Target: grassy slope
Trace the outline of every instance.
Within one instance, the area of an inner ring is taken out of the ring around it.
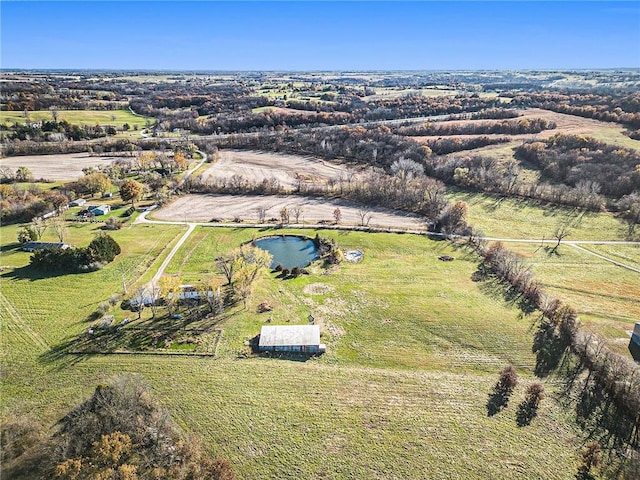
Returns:
[[[570,225],[571,235],[566,240],[627,240],[628,229],[626,224],[615,218],[611,214],[584,212],[572,208],[549,205],[543,207],[538,203],[515,198],[506,198],[487,194],[467,192],[450,189],[448,196],[450,200],[464,200],[469,206],[468,222],[482,230],[487,237],[535,239],[553,239],[553,234],[557,226],[564,224]]]
[[[583,323],[591,330],[610,340],[610,347],[621,353],[628,355],[629,336],[627,332],[633,329],[633,325],[640,317],[640,289],[639,274],[622,268],[568,246],[562,246],[559,250],[560,255],[549,255],[545,249],[538,249],[536,245],[506,244],[509,248],[526,257],[529,261],[535,274],[552,293],[563,299],[576,308]],[[640,264],[640,246],[615,246],[603,245],[584,247],[590,250],[636,267]]]
[[[241,478],[286,478],[464,478],[572,478],[576,437],[553,397],[543,403],[541,414],[529,428],[515,427],[515,409],[524,389],[520,387],[506,412],[487,418],[485,404],[499,368],[510,360],[518,365],[525,384],[531,380],[530,319],[519,319],[516,309],[506,308],[497,294],[485,291],[469,280],[477,263],[447,244],[412,236],[328,232],[344,247],[363,247],[366,259],[360,265],[346,264],[329,275],[314,275],[283,282],[266,273],[258,285],[247,310],[239,309],[223,323],[224,335],[218,359],[172,358],[140,355],[54,358],[31,332],[53,347],[87,326],[81,321],[120,286],[120,274],[169,249],[182,227],[134,227],[116,233],[126,253],[105,270],[91,274],[38,280],[14,279],[11,269],[4,272],[2,293],[14,308],[2,311],[3,412],[26,412],[53,423],[64,411],[89,394],[97,382],[121,372],[139,372],[187,429],[197,432],[216,453],[231,459]],[[312,311],[324,326],[328,355],[304,363],[274,360],[237,358],[245,336],[255,335],[266,317],[255,313],[255,304],[266,299],[274,303],[273,322],[298,321]],[[197,229],[168,269],[199,277],[211,268],[211,254],[252,237],[252,230]],[[0,261],[4,265],[22,265],[26,260],[25,254],[9,252]],[[305,293],[306,284],[324,283],[334,290],[318,295]],[[1,228],[3,246],[13,240],[14,227]],[[459,259],[449,264],[437,260],[440,254],[452,254]]]

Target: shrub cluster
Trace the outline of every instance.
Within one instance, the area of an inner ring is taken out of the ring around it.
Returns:
[[[114,260],[117,255],[121,253],[121,249],[117,242],[107,234],[101,233],[96,236],[86,248],[69,248],[63,249],[57,248],[40,250],[33,253],[30,260],[30,264],[34,267],[48,272],[71,273],[88,272],[98,270],[108,263]]]

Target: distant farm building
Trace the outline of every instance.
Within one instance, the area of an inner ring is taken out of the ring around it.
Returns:
[[[326,349],[325,345],[320,343],[320,327],[317,325],[283,325],[279,326],[263,326],[261,330],[258,350],[261,352],[283,352],[296,353],[319,354],[324,353]]]
[[[73,207],[76,206],[82,206],[86,204],[86,199],[81,198],[77,198],[79,199],[76,199],[71,202],[70,202],[69,206]]]
[[[60,242],[48,242],[30,241],[23,244],[22,250],[30,252],[47,249],[66,249],[71,247],[71,245],[66,243]]]
[[[99,205],[101,206],[91,207],[89,209],[89,213],[90,213],[95,216],[98,216],[105,215],[111,211],[111,209],[109,205]]]
[[[632,340],[636,345],[640,347],[640,322],[636,323],[632,334]]]

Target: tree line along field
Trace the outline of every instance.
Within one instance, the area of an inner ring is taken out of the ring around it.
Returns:
[[[477,261],[447,244],[409,235],[319,232],[336,238],[341,246],[363,248],[366,260],[359,264],[344,264],[326,276],[319,271],[287,282],[264,273],[246,309],[240,308],[222,322],[223,340],[215,359],[137,355],[86,356],[54,355],[57,346],[87,327],[86,318],[106,296],[106,292],[121,291],[121,273],[155,255],[160,260],[183,229],[179,227],[135,225],[114,235],[127,252],[103,270],[91,274],[39,279],[15,277],[27,255],[14,253],[8,259],[3,281],[12,278],[12,287],[2,294],[15,308],[3,311],[5,415],[38,411],[41,420],[51,422],[90,392],[96,382],[122,371],[137,372],[146,380],[183,426],[205,438],[208,447],[231,461],[240,478],[250,478],[259,470],[264,478],[296,478],[300,475],[350,478],[354,471],[363,476],[382,475],[386,478],[439,478],[508,476],[517,471],[519,478],[573,478],[577,437],[561,406],[552,397],[545,401],[534,423],[524,428],[515,426],[515,408],[532,376],[531,321],[503,303],[499,292],[485,291],[471,280]],[[322,325],[329,350],[326,356],[303,363],[261,358],[244,358],[244,338],[255,335],[267,317],[256,313],[257,302],[272,301],[274,323],[298,322],[312,311]],[[190,279],[211,273],[213,256],[253,237],[257,230],[197,229],[168,267],[167,274],[180,274]],[[518,364],[522,385],[505,411],[488,418],[485,405],[499,369],[506,363]],[[440,254],[453,254],[458,260],[446,263],[436,259]],[[25,323],[46,344],[25,334]],[[308,288],[317,282],[327,286],[323,289]],[[555,458],[551,466],[542,459]]]

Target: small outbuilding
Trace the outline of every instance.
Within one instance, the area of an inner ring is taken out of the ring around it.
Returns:
[[[261,330],[258,347],[259,352],[284,352],[293,353],[320,354],[326,352],[326,346],[320,342],[320,327],[317,325],[279,325],[277,326],[263,326]]]
[[[78,198],[70,202],[69,206],[71,207],[78,206],[82,206],[86,204],[86,199],[82,198]]]
[[[639,347],[640,347],[640,322],[636,322],[635,325],[631,338],[634,343]]]
[[[99,205],[101,206],[94,207],[89,209],[89,212],[95,216],[98,216],[105,215],[111,211],[111,209],[109,205]]]
[[[32,252],[47,249],[67,249],[71,247],[71,245],[66,243],[60,242],[46,242],[34,241],[29,241],[22,245],[22,251]]]

